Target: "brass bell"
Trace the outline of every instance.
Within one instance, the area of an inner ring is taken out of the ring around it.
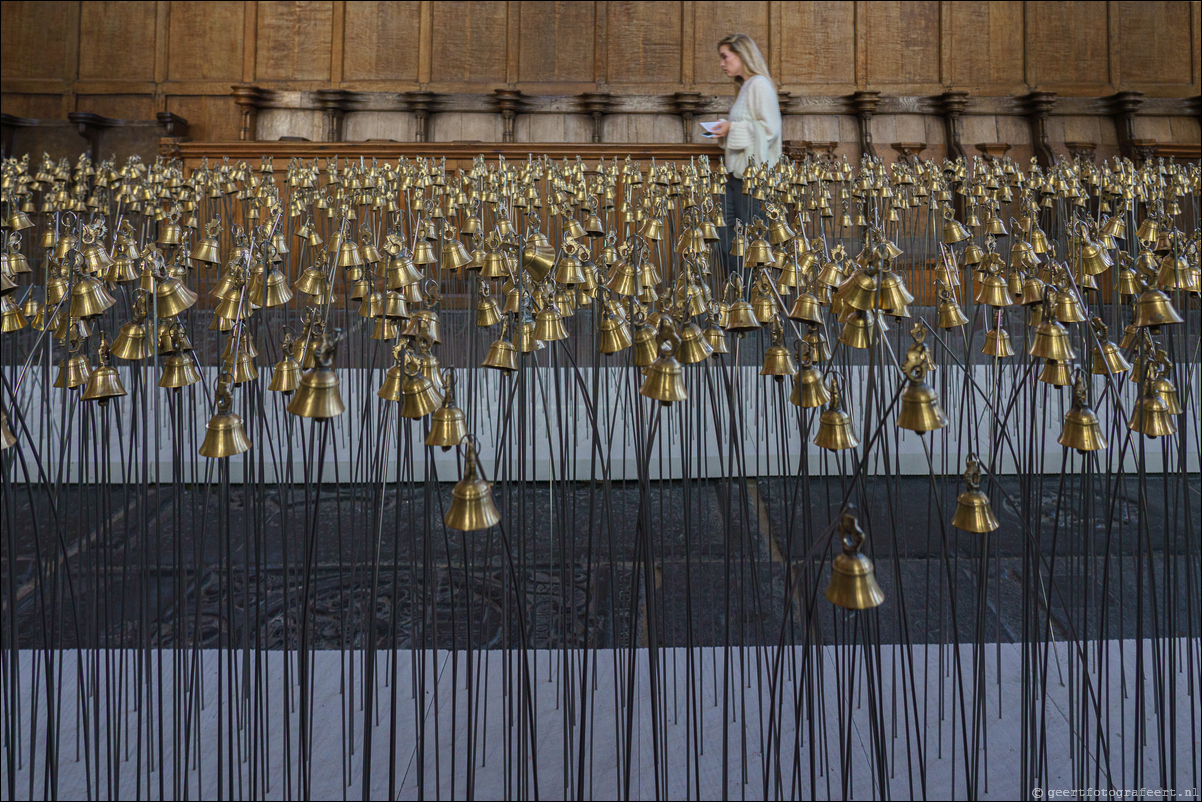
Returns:
[[[1045,359],[1044,366],[1039,375],[1037,380],[1059,387],[1068,386],[1072,381],[1072,375],[1073,369],[1071,363],[1050,359]]]
[[[274,307],[286,304],[292,299],[293,294],[283,273],[276,267],[272,267],[266,274],[251,293],[250,300],[253,305],[261,307]]]
[[[17,331],[24,328],[28,325],[28,321],[21,307],[17,305],[11,293],[0,295],[0,332],[7,333]]]
[[[1091,372],[1096,375],[1117,374],[1127,372],[1131,367],[1130,363],[1125,359],[1118,346],[1106,339],[1107,328],[1100,318],[1095,317],[1090,320],[1095,333],[1096,342],[1091,351],[1092,361]]]
[[[703,361],[713,354],[713,348],[705,338],[701,329],[695,322],[689,322],[681,330],[680,338],[681,342],[676,355],[678,360],[683,364],[695,364]]]
[[[1057,293],[1054,308],[1054,313],[1057,320],[1062,323],[1074,323],[1083,322],[1087,319],[1080,301],[1076,294],[1069,288],[1064,288]]]
[[[156,310],[159,318],[174,317],[194,305],[197,300],[197,295],[182,282],[178,278],[168,277],[159,282],[156,292]],[[226,319],[233,320],[237,318],[230,317]]]
[[[665,315],[660,318],[658,340],[659,355],[646,370],[646,376],[639,392],[645,397],[658,401],[664,406],[687,399],[687,393],[684,382],[682,364],[675,358],[681,342],[670,316]]]
[[[968,321],[961,308],[954,300],[950,291],[945,286],[940,286],[937,292],[939,300],[937,311],[937,327],[942,328],[951,328],[965,325]]]
[[[1167,295],[1163,291],[1150,287],[1141,292],[1136,298],[1134,305],[1134,325],[1138,328],[1149,328],[1182,323],[1183,319],[1178,312]]]
[[[288,412],[297,416],[310,418],[320,421],[341,415],[346,409],[339,392],[339,379],[333,368],[335,345],[328,335],[323,333],[313,355],[315,363],[312,369],[305,372],[293,397],[287,407]]]
[[[518,369],[517,356],[517,351],[515,347],[506,337],[508,321],[503,326],[501,336],[491,344],[487,355],[483,362],[483,366],[501,371],[505,374],[510,374]]]
[[[586,282],[581,263],[574,255],[574,249],[566,252],[556,265],[555,278],[556,283],[563,285],[578,285]]]
[[[451,272],[458,271],[472,261],[471,256],[464,245],[455,235],[455,228],[447,225],[442,232],[442,251],[439,265],[443,272]]]
[[[847,346],[858,349],[869,349],[872,339],[872,333],[875,327],[875,319],[871,312],[855,311],[848,315],[845,321],[838,340]]]
[[[353,268],[364,264],[358,244],[353,238],[347,238],[340,244],[336,265],[340,268]],[[419,246],[425,246],[426,251],[430,251],[430,244],[424,240],[419,240]],[[431,251],[428,260],[424,263],[429,263],[434,260]]]
[[[273,367],[271,380],[268,386],[269,391],[280,392],[286,395],[295,391],[299,385],[302,373],[301,365],[294,356],[294,344],[291,334],[286,333],[281,348],[283,357]]]
[[[793,390],[790,397],[790,402],[802,408],[816,408],[827,404],[830,400],[830,395],[821,374],[813,367],[810,345],[803,340],[797,344],[798,352],[798,357],[801,367],[794,378]]]
[[[1088,404],[1086,383],[1081,372],[1077,370],[1074,380],[1074,400],[1065,417],[1061,435],[1058,439],[1058,443],[1064,446],[1073,448],[1082,453],[1104,449],[1108,447],[1101,431],[1101,425],[1097,415]]]
[[[1150,247],[1159,239],[1160,231],[1159,224],[1155,218],[1151,217],[1146,217],[1141,223],[1136,232],[1136,236],[1141,242]]]
[[[108,401],[114,398],[121,397],[127,394],[122,385],[117,369],[111,366],[108,361],[110,352],[108,344],[103,335],[98,347],[98,355],[99,365],[90,375],[83,393],[81,399],[85,401],[98,401],[102,407],[107,405]]]
[[[850,610],[865,610],[880,606],[884,601],[884,595],[876,580],[873,561],[861,552],[865,535],[859,525],[853,508],[849,507],[843,514],[839,527],[842,552],[832,559],[831,578],[824,595],[833,605]]]
[[[412,359],[405,364],[405,379],[402,385],[402,394],[400,416],[410,419],[419,419],[428,415],[442,405],[443,397],[432,380],[421,372],[417,361]]]
[[[1143,434],[1152,439],[1176,433],[1177,427],[1164,399],[1155,390],[1156,369],[1150,369],[1144,392],[1138,399],[1128,422],[1128,429]]]
[[[16,437],[9,426],[6,412],[0,411],[0,451],[6,450],[16,445],[18,441]]]
[[[656,360],[658,353],[658,346],[655,327],[643,324],[636,327],[633,339],[634,348],[633,361],[636,367],[644,368],[648,367]],[[638,323],[638,317],[635,322]]]
[[[90,377],[91,373],[91,366],[86,355],[75,350],[60,362],[58,372],[53,387],[72,389],[85,385]],[[78,341],[74,341],[73,349],[78,349]]]
[[[163,361],[163,372],[158,383],[159,387],[169,389],[179,389],[197,383],[201,377],[193,356],[189,353],[181,351],[170,355]]]
[[[971,233],[966,226],[955,219],[950,208],[944,210],[943,239],[944,244],[953,244],[961,242],[971,237]]]
[[[168,221],[160,230],[156,241],[158,245],[171,246],[182,244],[183,227],[178,224],[179,214],[174,211],[171,216],[167,217]]]
[[[199,450],[200,455],[209,458],[223,458],[246,452],[251,448],[251,443],[245,431],[241,417],[231,411],[232,399],[229,389],[229,377],[224,373],[218,384],[216,395],[217,411],[208,423],[205,438]]]
[[[69,315],[74,318],[86,318],[99,315],[114,305],[116,301],[108,292],[102,281],[87,275],[77,274],[76,282],[72,289]]]
[[[715,323],[713,323],[704,331],[704,336],[715,354],[726,354],[730,352],[726,341],[726,331]]]
[[[220,255],[219,242],[212,230],[209,230],[207,236],[199,241],[191,252],[190,257],[194,260],[210,264],[221,264],[222,260]]]
[[[809,292],[801,292],[798,296],[787,316],[788,318],[818,324],[822,323],[821,308],[817,297]]]
[[[988,496],[979,490],[980,478],[980,468],[975,456],[969,453],[964,479],[967,489],[958,496],[956,511],[951,522],[953,527],[969,532],[983,534],[997,530],[1001,526],[993,512]]]
[[[491,485],[480,477],[476,449],[469,437],[465,452],[464,475],[452,490],[452,498],[444,518],[446,527],[460,531],[474,531],[486,529],[499,523],[500,515],[492,499]]]
[[[479,292],[480,297],[477,307],[477,326],[485,328],[491,327],[502,320],[500,307],[496,299],[492,297],[487,282],[480,281]]]
[[[999,308],[1013,305],[1014,301],[1010,294],[1006,280],[1000,275],[995,272],[991,272],[983,280],[976,298],[976,302]]]
[[[797,366],[793,359],[792,355],[783,343],[783,328],[778,319],[773,321],[771,340],[772,344],[765,352],[764,360],[759,376],[772,376],[777,383],[782,382],[786,376],[794,376],[797,372]]]
[[[1180,404],[1176,387],[1167,377],[1167,360],[1160,362],[1160,375],[1153,380],[1153,389],[1160,397],[1164,401],[1167,412],[1171,415],[1182,415],[1183,409]],[[1157,355],[1163,355],[1162,351]]]
[[[1075,359],[1075,353],[1070,342],[1068,332],[1062,324],[1055,320],[1045,319],[1036,326],[1028,352],[1032,356],[1064,362],[1069,362]]]
[[[258,372],[252,355],[244,348],[236,348],[236,354],[226,358],[224,370],[232,374],[234,384],[244,383],[258,379]]]
[[[981,353],[999,358],[1009,357],[1015,354],[1008,331],[999,326],[987,332]]]
[[[832,375],[829,386],[830,402],[821,415],[819,426],[814,442],[816,446],[830,450],[841,450],[852,449],[859,445],[859,441],[854,431],[851,417],[842,409],[840,389],[836,380]]]
[[[907,376],[909,384],[902,394],[899,414],[897,420],[897,427],[921,433],[946,427],[948,421],[939,405],[936,393],[924,380],[927,368],[925,364],[918,363],[910,366]]]
[[[608,313],[603,316],[598,328],[599,336],[598,348],[600,353],[607,354],[617,353],[631,346],[633,342],[629,326],[624,320]]]
[[[452,368],[448,368],[444,373],[443,382],[446,388],[443,405],[432,413],[430,423],[430,430],[425,440],[426,446],[439,447],[445,452],[459,443],[467,436],[465,412],[455,405],[454,386],[456,379]]]
[[[569,334],[564,323],[563,319],[554,302],[549,302],[547,306],[538,313],[535,320],[534,337],[538,340],[545,342],[564,340],[568,338]]]
[[[750,303],[740,298],[730,305],[728,322],[725,327],[726,331],[738,334],[743,334],[747,332],[758,330],[762,325],[756,316],[755,312]]]

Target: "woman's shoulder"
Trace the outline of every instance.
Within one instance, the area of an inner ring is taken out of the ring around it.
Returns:
[[[774,85],[770,78],[766,76],[757,74],[745,80],[741,92],[745,91],[749,96],[754,95],[770,95],[775,99],[776,93]]]

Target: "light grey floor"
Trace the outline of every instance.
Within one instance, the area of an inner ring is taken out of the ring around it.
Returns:
[[[1031,777],[1047,788],[1172,789],[1178,798],[1196,798],[1200,760],[1198,682],[1200,640],[1055,644],[1050,649],[1012,644],[955,647],[824,647],[812,650],[730,649],[661,650],[653,690],[647,650],[579,652],[475,652],[469,665],[463,652],[399,652],[395,667],[386,653],[377,657],[370,797],[387,798],[392,768],[397,797],[466,798],[470,779],[475,799],[528,798],[543,798],[626,798],[642,798],[720,798],[724,783],[729,798],[968,798],[967,752],[981,798],[1032,798]],[[363,797],[363,654],[318,651],[312,658],[312,760],[301,772],[296,655],[291,652],[287,686],[283,652],[151,652],[147,654],[72,652],[54,653],[57,798],[184,798],[230,798],[300,798],[304,777],[315,800]],[[0,735],[0,797],[9,798],[10,760],[16,761],[16,799],[45,798],[47,705],[45,653],[22,652],[4,657],[4,727]],[[186,765],[175,761],[186,732],[190,734]],[[1042,766],[1023,766],[1023,755],[1037,756]],[[1043,733],[1040,743],[1024,741],[1030,732]],[[177,672],[189,690],[175,692]],[[233,734],[235,764],[227,763]]]

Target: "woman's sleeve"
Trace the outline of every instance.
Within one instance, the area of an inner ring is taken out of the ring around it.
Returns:
[[[781,133],[781,116],[777,99],[768,80],[758,80],[758,75],[746,89],[751,93],[748,99],[748,111],[753,119],[747,120],[731,121],[726,143],[728,149],[742,151],[751,149],[759,162],[763,161],[767,154],[767,144],[774,137],[779,140]]]

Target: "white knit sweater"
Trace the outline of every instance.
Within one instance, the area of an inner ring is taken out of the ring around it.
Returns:
[[[756,164],[775,164],[781,155],[781,116],[776,92],[770,80],[763,75],[755,75],[744,81],[729,114],[730,129],[725,139],[725,164],[728,171],[737,178],[741,178],[753,157]]]

